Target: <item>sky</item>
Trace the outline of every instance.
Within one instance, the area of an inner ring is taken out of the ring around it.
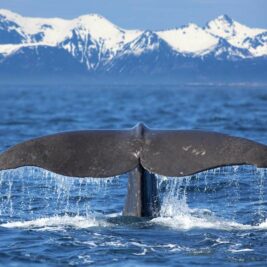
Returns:
[[[267,17],[266,13],[267,7],[267,0],[0,0],[0,8],[5,8],[25,16],[42,17],[51,17],[74,18],[78,16],[90,13],[97,13],[105,17],[119,26],[128,29],[133,28],[156,30],[177,27],[184,25],[190,22],[203,26],[210,20],[215,18],[220,15],[225,14],[242,23],[252,27],[260,27],[267,28]]]

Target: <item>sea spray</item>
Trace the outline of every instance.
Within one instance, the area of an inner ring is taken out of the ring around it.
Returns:
[[[176,178],[157,175],[158,186],[160,199],[161,199],[161,204],[160,215],[164,217],[171,217],[177,214],[178,213],[184,213],[188,212],[187,197],[187,187],[190,183],[191,177],[178,177]]]
[[[44,217],[69,215],[72,216],[92,216],[93,213],[104,212],[110,208],[110,205],[102,205],[102,210],[99,209],[99,205],[93,204],[103,202],[111,197],[110,190],[116,188],[121,188],[118,177],[114,177],[102,179],[96,178],[74,178],[61,176],[39,168],[28,167],[24,167],[15,170],[3,171],[0,172],[0,217],[1,222],[9,221],[28,220],[36,219]]]
[[[267,191],[267,180],[266,182],[267,176],[267,170],[264,168],[257,168],[256,173],[257,178],[257,182],[259,189],[258,206],[258,212],[259,220],[262,224],[266,220],[267,214],[267,195],[266,197]]]
[[[183,177],[166,177],[157,175],[158,186],[161,205],[160,215],[160,219],[154,219],[154,221],[160,221],[164,224],[173,225],[183,228],[190,228],[195,226],[202,227],[228,228],[229,227],[245,228],[253,225],[257,226],[265,224],[267,212],[267,206],[266,197],[267,193],[266,184],[267,173],[266,169],[258,169],[253,166],[229,166],[206,171],[191,176]],[[241,193],[246,191],[246,195]],[[173,218],[172,222],[169,218]]]
[[[160,216],[159,220],[175,224],[182,228],[198,226],[203,228],[210,227],[220,228],[235,227],[240,228],[253,225],[257,226],[266,224],[266,181],[267,173],[266,169],[258,169],[252,166],[235,166],[214,169],[186,177],[166,177],[157,175],[157,180],[161,205]],[[96,218],[100,214],[118,213],[122,211],[127,188],[127,177],[120,179],[116,177],[102,179],[96,178],[73,178],[61,176],[39,168],[25,167],[14,170],[0,172],[0,222],[21,222],[38,220],[44,218],[50,218],[57,223],[62,216],[62,222],[71,223],[67,218],[76,218],[76,222],[83,218]]]

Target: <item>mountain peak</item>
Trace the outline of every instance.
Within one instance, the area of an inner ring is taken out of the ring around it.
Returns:
[[[242,48],[239,48],[232,45],[226,40],[223,38],[219,38],[218,44],[211,50],[205,55],[207,56],[211,56],[217,58],[215,59],[225,60],[240,59],[249,58],[252,56],[250,52],[246,49]]]
[[[199,28],[199,26],[197,24],[193,23],[189,23],[185,26],[188,28]]]
[[[211,51],[215,47],[229,47],[229,44],[235,47],[248,49],[253,55],[267,55],[267,42],[265,37],[260,39],[257,36],[267,30],[250,28],[233,20],[227,15],[222,15],[209,22],[206,27],[200,27],[192,22],[183,27],[155,32],[150,30],[128,30],[119,27],[101,15],[93,13],[86,14],[73,19],[51,18],[25,17],[5,9],[0,9],[1,38],[0,45],[21,45],[44,44],[50,46],[61,46],[72,54],[80,59],[89,58],[94,54],[94,62],[100,58],[106,61],[110,60],[123,48],[126,52],[132,50],[137,54],[149,51],[161,51],[167,47],[177,52],[197,56],[201,55],[207,51]],[[5,47],[2,51],[6,51]]]
[[[187,29],[196,30],[200,28],[197,24],[193,23],[189,23],[184,25],[179,28],[177,28],[178,30],[181,29]]]
[[[216,18],[212,20],[207,23],[206,28],[210,29],[214,28],[221,29],[226,29],[233,26],[234,22],[234,20],[230,17],[227,15],[221,15]]]
[[[225,38],[236,36],[236,28],[240,25],[237,23],[231,18],[227,15],[222,15],[213,20],[209,21],[204,29],[205,30],[213,34],[213,35]]]
[[[85,14],[78,17],[78,19],[89,19],[87,18],[98,20],[96,19],[103,20],[107,20],[107,19],[100,15],[96,13],[88,13],[90,14]]]
[[[146,30],[140,35],[131,42],[125,45],[123,50],[123,54],[134,54],[135,56],[139,56],[144,53],[153,51],[157,51],[161,48],[165,49],[167,46],[170,50],[172,48],[162,39],[158,36],[158,34],[150,30]]]
[[[232,22],[234,22],[232,18],[226,14],[218,16],[217,20],[216,18],[215,20],[228,23],[230,25],[234,23]]]
[[[141,36],[146,37],[158,37],[158,35],[154,32],[150,30],[145,30],[142,34]]]
[[[232,45],[239,48],[248,48],[244,44],[244,39],[249,38],[254,39],[259,34],[264,32],[265,30],[264,29],[250,28],[232,19],[227,15],[222,15],[211,21],[206,25],[207,26],[203,29],[212,34],[212,35],[226,39]],[[250,53],[251,52],[255,53],[251,49]],[[264,55],[267,52],[263,52]]]
[[[149,30],[145,30],[140,36],[136,38],[133,42],[135,45],[136,46],[144,48],[149,47],[154,47],[159,41],[159,36],[155,33]]]
[[[75,21],[80,27],[82,24],[83,28],[90,30],[88,31],[94,31],[97,35],[104,32],[109,35],[109,34],[113,34],[114,32],[121,31],[121,30],[118,26],[114,24],[104,17],[98,14],[92,13],[93,14],[88,14],[80,16],[72,21]]]

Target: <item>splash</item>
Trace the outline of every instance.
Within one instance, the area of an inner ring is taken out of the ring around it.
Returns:
[[[37,220],[41,217],[48,218],[61,218],[66,219],[65,215],[74,218],[78,218],[82,217],[90,219],[99,212],[99,202],[109,199],[110,195],[108,193],[112,189],[121,187],[118,177],[113,177],[104,179],[94,178],[71,178],[55,174],[39,168],[25,167],[14,170],[0,172],[0,223],[4,223],[8,221],[26,221]],[[103,204],[103,213],[108,212],[110,206],[106,207]]]
[[[8,228],[29,228],[39,230],[63,230],[68,227],[80,228],[101,227],[112,226],[110,218],[118,216],[118,211],[122,210],[127,187],[126,185],[127,179],[119,179],[115,177],[106,179],[92,178],[71,178],[58,175],[39,168],[24,167],[16,170],[0,172],[0,226]],[[237,230],[258,230],[267,229],[266,210],[266,184],[267,170],[248,166],[236,166],[215,169],[200,173],[196,175],[185,177],[165,177],[157,175],[158,186],[161,203],[160,217],[153,219],[150,223],[187,231],[195,228],[204,229]]]
[[[267,216],[266,199],[266,181],[267,173],[266,169],[258,169],[252,166],[235,166],[231,167],[227,167],[206,171],[193,176],[183,177],[171,177],[157,176],[158,186],[160,194],[161,204],[160,216],[150,222],[157,224],[177,229],[188,230],[195,228],[205,229],[238,230],[246,230],[253,229],[257,230],[266,229],[267,225],[266,214]]]
[[[215,217],[205,217],[207,216],[200,217],[196,216],[194,212],[186,214],[185,213],[171,217],[160,217],[156,218],[151,221],[154,224],[160,225],[180,230],[203,229],[211,229],[231,231],[234,230],[267,230],[267,220],[264,222],[254,226],[254,225],[243,224],[232,221],[228,221],[219,219]]]

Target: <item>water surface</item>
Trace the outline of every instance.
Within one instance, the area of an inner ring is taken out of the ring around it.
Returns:
[[[0,172],[0,262],[1,266],[89,266],[157,266],[161,265],[176,266],[212,265],[229,266],[267,266],[267,185],[266,181],[267,170],[248,166],[234,166],[216,169],[189,177],[176,178],[158,176],[158,187],[160,192],[161,208],[160,216],[151,220],[126,219],[120,216],[125,198],[127,183],[126,175],[105,179],[73,179],[53,174],[38,168],[21,168],[14,171]],[[267,144],[267,88],[252,88],[150,85],[82,86],[0,86],[0,151],[22,141],[39,136],[62,131],[98,128],[129,128],[141,121],[153,128],[199,129],[216,131],[253,139]]]

